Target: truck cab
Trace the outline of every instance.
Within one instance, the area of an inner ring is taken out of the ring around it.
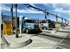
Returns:
[[[44,20],[42,20],[42,28],[45,30],[49,29],[50,30],[55,27],[54,23],[55,22],[48,19],[47,22]]]
[[[46,30],[48,28],[48,24],[44,19],[42,22],[42,28]]]
[[[39,30],[39,26],[36,22],[36,19],[23,19],[22,24],[22,31],[27,33],[35,31],[38,31]]]

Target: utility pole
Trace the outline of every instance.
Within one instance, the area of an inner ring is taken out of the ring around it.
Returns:
[[[69,22],[68,20],[68,24],[69,26]]]
[[[18,38],[18,30],[17,19],[17,4],[14,4],[16,8],[16,38]]]
[[[65,25],[66,23],[66,18],[65,20]]]
[[[48,12],[46,13],[45,11],[45,19],[47,24],[48,22],[48,28],[46,29],[49,29],[48,17],[47,17],[49,13]],[[45,10],[46,12],[46,9]]]
[[[62,24],[63,22],[63,17],[62,19]]]
[[[68,21],[67,19],[67,23],[68,25]]]
[[[3,24],[4,20],[3,13],[1,13],[1,21],[2,25],[1,23],[1,28],[3,31]],[[2,36],[4,34],[1,34],[1,38]]]
[[[45,12],[45,20],[47,24],[47,17]],[[45,10],[46,12],[46,9]]]
[[[56,24],[58,21],[58,17],[56,13]]]
[[[12,29],[13,31],[13,4],[10,5],[11,13],[11,19]]]
[[[1,18],[3,23],[3,13],[1,13]]]

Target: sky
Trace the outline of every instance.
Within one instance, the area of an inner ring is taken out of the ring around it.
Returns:
[[[47,9],[45,10],[51,13],[56,15],[56,14],[61,17],[62,17],[70,21],[70,4],[69,3],[65,4],[67,3],[41,3],[43,4],[39,3],[41,4],[29,3],[30,4],[33,6],[34,6],[43,10]],[[45,18],[45,14],[43,12],[39,11],[37,11],[37,10],[33,8],[29,8],[27,7],[23,4],[18,4],[17,11],[18,12],[17,15],[20,16],[26,16],[30,18],[39,19],[44,20]],[[0,9],[1,7],[0,11],[1,9],[1,13],[3,13],[5,15],[9,15],[9,17],[11,13],[10,12],[10,4],[1,4]],[[55,16],[49,15],[47,16],[49,20],[50,19],[54,21],[56,20]],[[13,15],[14,17],[16,13],[15,12],[15,6],[13,4]],[[61,21],[60,17],[59,19],[58,17],[58,21]]]

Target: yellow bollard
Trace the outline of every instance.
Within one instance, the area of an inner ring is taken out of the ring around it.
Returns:
[[[20,26],[20,34],[22,34],[22,26],[20,24],[19,28]]]
[[[42,26],[43,25],[39,24],[39,28],[42,32]]]

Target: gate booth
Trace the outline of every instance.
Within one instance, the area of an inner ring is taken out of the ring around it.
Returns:
[[[9,35],[13,33],[12,26],[10,22],[4,22],[3,25],[3,34],[5,35]]]
[[[1,14],[2,18],[2,30],[3,28],[2,32],[4,35],[8,35],[13,34],[12,23],[11,25],[10,17],[6,15],[3,15],[3,13]]]

